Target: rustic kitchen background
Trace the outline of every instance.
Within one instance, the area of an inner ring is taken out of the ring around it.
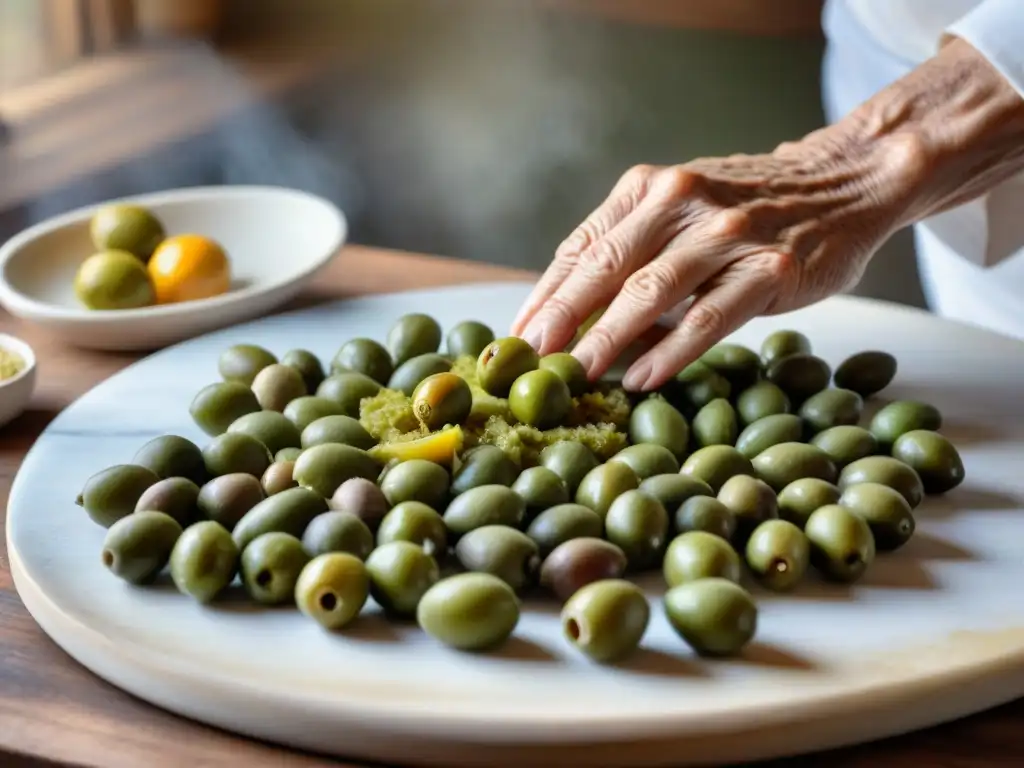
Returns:
[[[559,241],[604,195],[621,172],[637,162],[671,163],[703,155],[764,150],[820,126],[821,0],[406,0],[0,0],[0,241],[34,221],[88,202],[176,186],[227,183],[289,184],[328,196],[346,210],[354,242],[541,269]],[[902,232],[888,244],[855,293],[922,305],[909,236]]]

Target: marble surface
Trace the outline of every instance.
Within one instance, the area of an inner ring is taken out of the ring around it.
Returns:
[[[1024,411],[1017,383],[1024,378],[1024,348],[1019,343],[910,310],[844,297],[787,316],[756,320],[733,337],[755,346],[774,327],[792,327],[809,333],[819,354],[833,364],[864,348],[883,348],[898,355],[901,371],[885,397],[913,397],[935,403],[947,417],[946,432],[962,450],[967,482],[944,498],[928,499],[918,512],[918,535],[901,552],[881,557],[860,584],[847,589],[810,580],[793,596],[758,595],[761,611],[757,641],[740,660],[701,662],[671,632],[656,600],[642,652],[619,668],[599,668],[576,655],[559,636],[557,610],[552,604],[528,604],[513,641],[494,655],[464,655],[442,649],[412,627],[388,625],[371,608],[349,632],[331,636],[289,610],[257,610],[236,598],[202,609],[165,586],[144,590],[124,586],[104,571],[98,557],[103,535],[72,503],[83,482],[98,469],[128,460],[146,439],[169,432],[205,442],[186,412],[193,393],[216,378],[216,356],[233,342],[255,341],[279,353],[302,346],[328,360],[344,340],[356,336],[382,337],[402,312],[428,311],[447,327],[464,318],[482,319],[500,331],[508,326],[529,286],[495,285],[409,293],[336,303],[228,329],[164,350],[113,376],[57,417],[26,458],[11,492],[7,531],[12,570],[19,593],[40,625],[77,660],[113,683],[162,707],[232,730],[291,745],[354,757],[427,765],[515,765],[527,760],[560,765],[693,765],[769,757],[873,739],[957,717],[1024,694],[1024,604],[1018,587],[1024,578],[1024,477],[1018,462],[1024,440]],[[656,578],[645,585],[653,599],[660,593]]]

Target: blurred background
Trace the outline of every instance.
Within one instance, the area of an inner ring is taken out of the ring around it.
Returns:
[[[233,183],[281,184],[307,189],[334,200],[349,216],[353,242],[542,270],[557,245],[631,164],[682,162],[697,156],[761,151],[820,127],[821,0],[0,0],[0,240],[55,212],[113,197],[181,186]],[[875,260],[855,293],[923,306],[909,235],[900,232]]]

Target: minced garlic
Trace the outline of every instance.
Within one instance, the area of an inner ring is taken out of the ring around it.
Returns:
[[[0,379],[5,380],[14,377],[24,369],[25,363],[22,357],[13,351],[0,347]]]

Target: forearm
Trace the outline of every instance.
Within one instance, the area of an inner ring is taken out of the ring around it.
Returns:
[[[866,102],[847,117],[808,139],[828,144],[830,153],[865,169],[867,185],[882,204],[893,207],[893,228],[904,226],[977,198],[1007,179],[1024,170],[1024,98],[978,51],[962,40],[954,39],[935,57]]]

